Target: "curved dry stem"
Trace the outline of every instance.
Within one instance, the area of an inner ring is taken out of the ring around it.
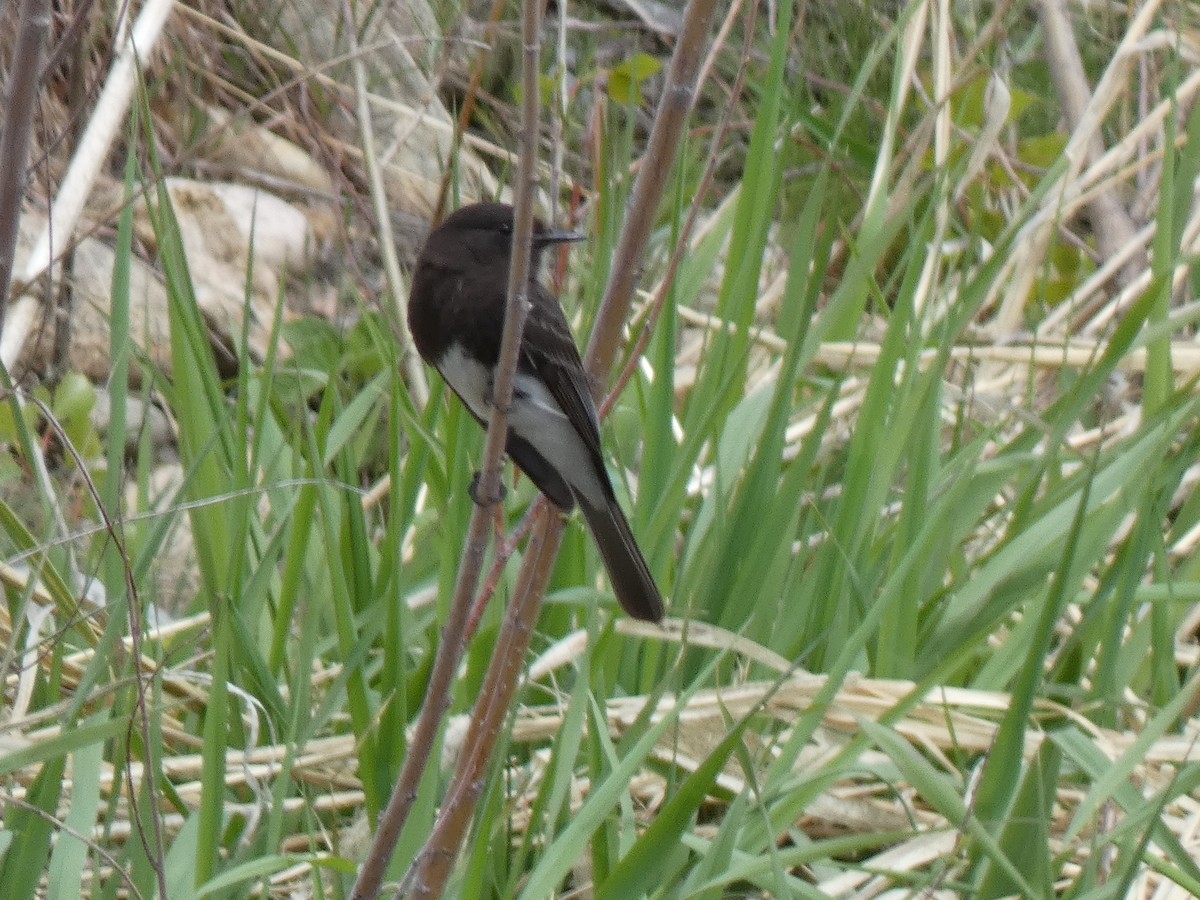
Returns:
[[[529,282],[540,99],[539,80],[541,5],[533,0],[523,4],[522,38],[524,51],[523,63],[521,147],[516,176],[513,246],[508,278],[505,326],[494,383],[495,396],[487,436],[485,456],[477,491],[484,498],[500,496],[501,473],[507,430],[506,411],[511,404],[518,356],[529,303],[525,293]],[[418,855],[405,881],[415,883],[417,896],[439,896],[458,849],[478,796],[462,789],[462,782],[456,778],[449,788],[449,796],[461,798],[457,803],[445,802],[431,835]],[[471,521],[472,540],[462,566],[454,603],[455,632],[448,625],[438,652],[438,661],[453,654],[456,669],[467,642],[467,626],[486,548],[489,508],[476,506]],[[488,681],[505,682],[508,658],[501,648],[489,668]],[[436,706],[439,724],[450,702],[448,679],[443,696],[434,697],[432,684],[426,707]],[[496,740],[485,735],[468,755],[482,759],[485,766]],[[545,586],[544,581],[528,600],[535,620]],[[506,622],[515,621],[522,603],[510,609]],[[527,561],[520,572],[523,584],[531,564]],[[524,648],[517,649],[517,671],[524,656]],[[472,721],[481,719],[478,706]],[[427,760],[430,748],[423,748]]]
[[[152,717],[148,695],[147,681],[139,664],[143,657],[142,608],[138,589],[119,511],[116,520],[111,516],[95,482],[87,473],[86,463],[51,409],[37,397],[29,396],[27,401],[37,407],[75,462],[86,488],[119,557],[125,583],[129,631],[130,650],[134,663],[137,715],[129,721],[128,732],[136,730],[142,742],[143,763],[141,778],[146,797],[150,799],[145,814],[150,823],[149,835],[143,824],[137,792],[131,792],[129,797],[136,831],[153,873],[160,896],[168,897],[165,864],[166,843],[161,811],[153,799],[159,796],[157,774],[161,768],[152,737]],[[132,749],[126,749],[127,774],[131,784],[135,782]],[[149,673],[151,680],[156,673]]]

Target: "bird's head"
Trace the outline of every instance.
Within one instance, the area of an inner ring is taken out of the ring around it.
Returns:
[[[464,206],[450,215],[431,233],[421,254],[421,260],[445,268],[458,269],[466,266],[495,265],[506,271],[511,254],[514,229],[514,210],[510,204],[487,202]],[[541,250],[554,244],[584,240],[584,235],[576,232],[547,228],[541,220],[535,218],[533,225],[531,276],[537,273]]]

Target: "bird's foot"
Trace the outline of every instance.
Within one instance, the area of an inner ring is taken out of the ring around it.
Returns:
[[[510,414],[512,410],[512,405],[511,401],[508,405],[503,405],[497,402],[494,379],[489,376],[487,384],[487,389],[484,393],[484,398],[487,405],[493,409],[501,412],[506,415]],[[514,385],[512,398],[515,400],[517,396],[517,391]]]
[[[469,486],[468,491],[470,497],[477,505],[485,507],[494,506],[503,502],[507,494],[507,489],[503,482],[498,482],[498,490],[495,496],[489,497],[481,496],[480,485],[482,478],[482,472],[476,471]]]

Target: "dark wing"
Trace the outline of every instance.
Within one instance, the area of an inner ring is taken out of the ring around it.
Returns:
[[[586,446],[599,478],[607,493],[611,496],[612,490],[603,460],[598,416],[591,392],[591,382],[586,372],[563,311],[557,300],[541,284],[531,284],[529,295],[532,308],[526,320],[521,362],[522,368],[538,377],[544,384]]]
[[[518,467],[551,502],[562,511],[569,512],[575,505],[574,495],[563,477],[542,455],[535,447],[510,429],[507,434],[505,451]]]
[[[642,620],[658,623],[665,613],[662,597],[625,516],[616,499],[604,464],[600,441],[599,423],[590,383],[562,310],[557,301],[543,288],[531,285],[531,300],[534,308],[527,319],[521,364],[541,380],[583,441],[605,496],[601,503],[595,504],[581,494],[576,499],[600,551],[617,599],[629,615]]]
[[[539,285],[531,285],[530,298],[534,308],[527,319],[521,362],[523,368],[541,380],[583,442],[605,496],[598,505],[580,493],[576,498],[599,549],[618,601],[630,616],[650,622],[659,622],[665,613],[662,597],[625,516],[616,499],[605,467],[601,448],[598,416],[591,392],[591,384],[561,308],[552,295]]]

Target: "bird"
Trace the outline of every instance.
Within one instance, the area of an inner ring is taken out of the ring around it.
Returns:
[[[533,225],[527,298],[530,305],[523,332],[508,419],[506,453],[555,507],[567,514],[577,505],[599,550],[616,598],[628,615],[640,620],[659,623],[664,615],[663,599],[616,496],[604,461],[599,418],[582,360],[559,301],[538,279],[542,252],[550,246],[584,240],[582,234],[549,228],[536,218]],[[475,419],[486,429],[494,401],[494,375],[499,356],[507,304],[506,297],[514,230],[514,209],[506,203],[486,202],[467,205],[452,213],[428,235],[413,271],[407,318],[412,340],[420,356],[437,371]]]

